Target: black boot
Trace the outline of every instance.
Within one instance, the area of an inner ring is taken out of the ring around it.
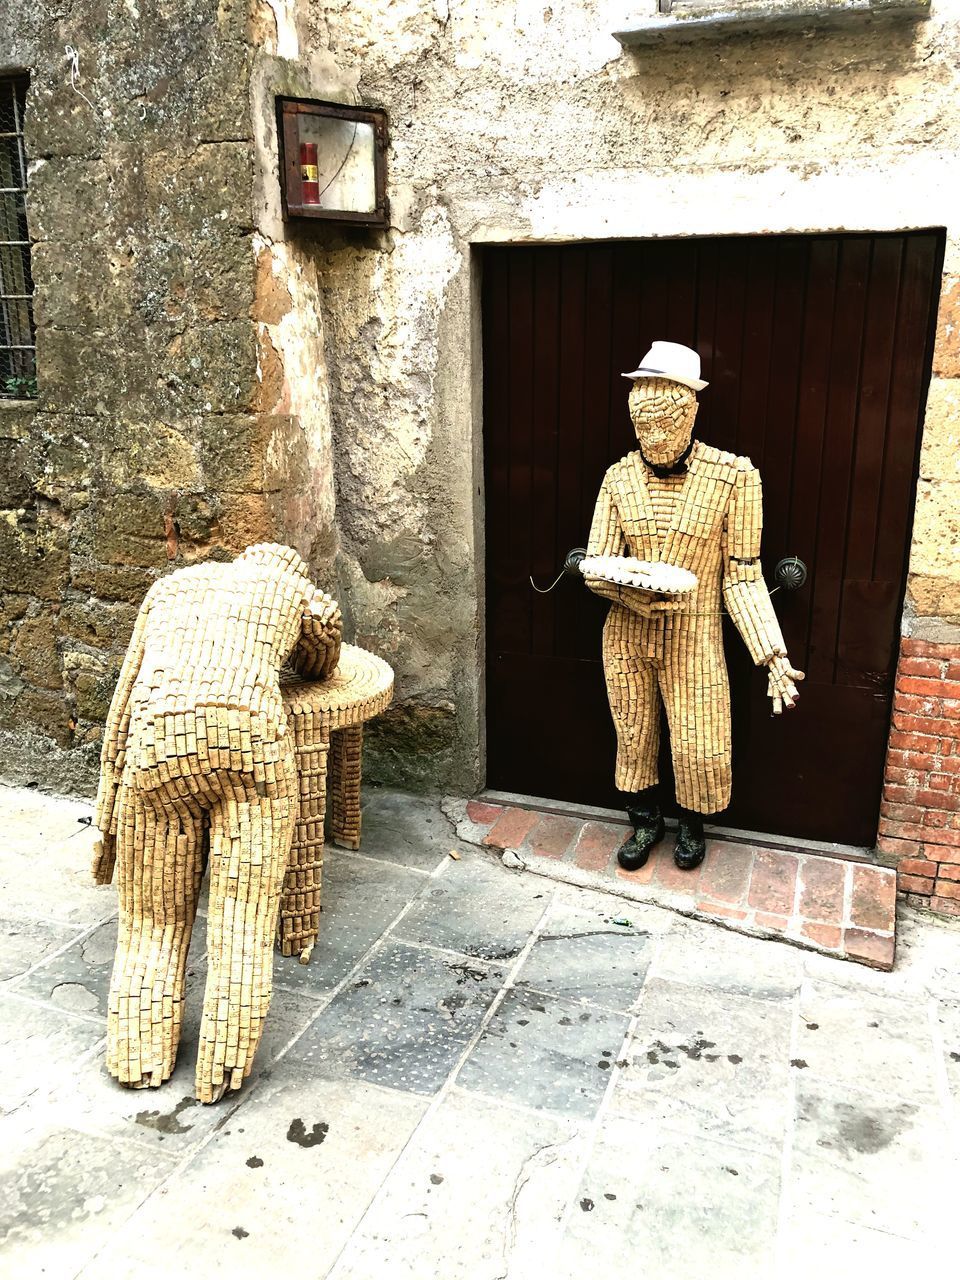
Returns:
[[[706,849],[702,814],[681,808],[678,813],[678,837],[674,855],[675,865],[681,869],[692,870],[699,866],[704,860]]]
[[[634,829],[633,835],[626,840],[618,851],[618,862],[625,871],[636,871],[645,864],[654,845],[663,839],[665,831],[664,823],[656,788],[650,788],[634,795],[626,807],[628,817]]]

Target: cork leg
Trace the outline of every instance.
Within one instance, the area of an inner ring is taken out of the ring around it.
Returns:
[[[719,633],[696,636],[688,634],[667,653],[660,683],[668,720],[678,803],[684,808],[705,814],[717,813],[729,805],[731,790],[731,735],[729,685]]]
[[[604,631],[603,658],[608,697],[618,741],[615,782],[620,790],[630,793],[640,791],[655,784],[658,777],[658,758],[660,726],[660,701],[657,689],[657,672],[648,659],[637,654],[631,633],[633,625],[625,610],[611,609]]]
[[[297,810],[295,769],[291,752],[288,765],[276,766],[286,774],[278,796],[260,796],[255,788],[234,785],[211,813],[210,906],[208,921],[208,975],[201,1026],[195,1092],[201,1102],[215,1102],[228,1090],[237,1090],[250,1071],[271,998],[273,950],[279,904]]]
[[[118,877],[120,904],[118,942],[108,1002],[107,1071],[122,1083],[134,1087],[157,1087],[173,1073],[182,1023],[185,968],[203,870],[202,847],[203,826],[201,809],[181,806],[179,811],[164,811],[130,790],[125,791],[124,818],[118,829]]]
[[[337,730],[332,736],[330,766],[331,836],[335,843],[350,849],[358,849],[360,845],[361,823],[360,789],[361,785],[363,733],[362,724]]]
[[[290,716],[296,728],[296,759],[299,794],[299,812],[284,881],[278,925],[278,941],[283,956],[299,955],[302,963],[307,962],[318,935],[321,895],[329,740],[326,728],[313,724],[313,716]]]

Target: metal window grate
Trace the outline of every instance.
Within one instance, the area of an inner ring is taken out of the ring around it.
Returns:
[[[26,78],[0,77],[0,398],[32,398],[36,396],[35,333],[32,302],[33,292],[25,202],[27,173],[23,134],[24,105],[27,86]]]

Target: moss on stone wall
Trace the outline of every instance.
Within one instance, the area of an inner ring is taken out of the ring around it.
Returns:
[[[407,702],[391,707],[385,714],[369,724],[365,730],[364,776],[381,784],[418,792],[435,792],[455,781],[457,725],[451,708],[419,705]]]

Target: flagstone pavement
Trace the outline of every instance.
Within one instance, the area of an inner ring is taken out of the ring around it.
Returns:
[[[896,965],[891,973],[738,932],[655,905],[505,867],[496,851],[466,842],[438,802],[368,788],[361,853],[328,850],[321,935],[309,966],[276,956],[274,999],[253,1073],[241,1093],[204,1108],[191,1095],[204,967],[203,927],[195,932],[181,1058],[172,1081],[156,1092],[123,1091],[103,1071],[104,1006],[115,936],[115,890],[89,883],[89,804],[0,787],[0,1275],[7,1277],[178,1277],[495,1280],[616,1274],[676,1277],[902,1276],[910,1266],[950,1266],[957,1190],[960,1077],[960,928],[900,908]]]

